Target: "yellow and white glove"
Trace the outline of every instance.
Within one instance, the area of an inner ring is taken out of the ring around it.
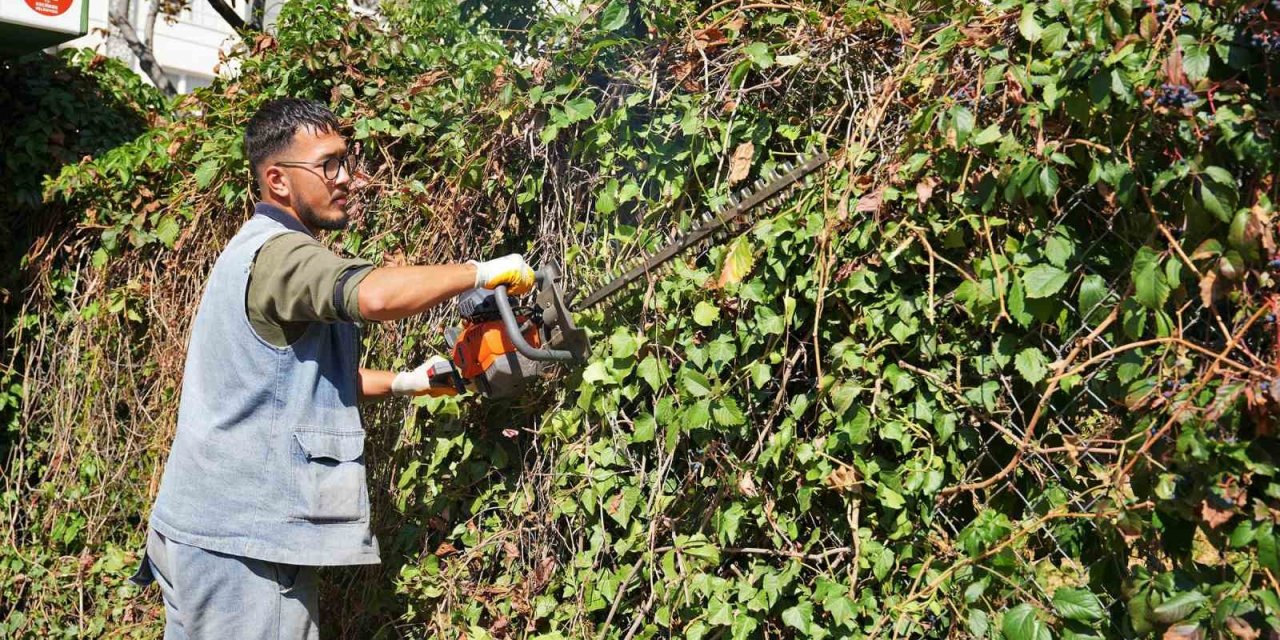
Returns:
[[[402,396],[414,396],[429,395],[433,396],[456,395],[458,391],[452,382],[455,370],[452,363],[447,358],[435,354],[424,363],[411,371],[397,373],[392,382],[391,388],[393,395]]]
[[[510,295],[522,295],[531,291],[535,283],[535,274],[532,268],[528,265],[520,254],[512,254],[492,260],[481,262],[473,260],[468,262],[476,266],[476,276],[475,287],[480,288],[493,289],[500,285],[506,285]]]

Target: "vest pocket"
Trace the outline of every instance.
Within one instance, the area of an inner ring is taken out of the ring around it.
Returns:
[[[363,461],[364,431],[337,432],[318,430],[299,429],[294,431],[293,436],[298,448],[294,456],[294,479],[297,486],[294,517],[311,521],[336,522],[364,520],[367,516],[367,503],[365,466]]]

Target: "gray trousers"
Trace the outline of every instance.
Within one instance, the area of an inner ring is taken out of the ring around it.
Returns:
[[[154,581],[160,586],[166,613],[165,640],[196,640],[232,638],[248,640],[318,640],[318,589],[316,568],[268,562],[214,552],[168,540],[155,531],[149,531],[146,553],[134,581],[144,585]]]

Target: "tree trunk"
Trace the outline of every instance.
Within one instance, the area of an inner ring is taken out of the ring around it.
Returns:
[[[250,29],[260,32],[264,30],[265,8],[266,0],[251,0],[250,20],[249,25]]]
[[[129,49],[137,58],[142,71],[148,76],[157,87],[167,95],[172,95],[176,93],[176,89],[162,68],[156,60],[151,49],[151,43],[143,44],[129,19],[129,0],[112,0],[109,10],[109,23],[113,30],[127,45]]]
[[[145,26],[145,40],[147,47],[154,51],[155,45],[154,36],[157,19],[160,12],[160,0],[151,0]]]

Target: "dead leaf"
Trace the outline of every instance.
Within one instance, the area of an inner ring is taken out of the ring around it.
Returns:
[[[732,241],[726,253],[717,279],[713,288],[720,288],[741,282],[754,266],[755,260],[754,250],[747,235],[740,235]]]
[[[883,192],[883,187],[863,195],[859,200],[855,208],[855,212],[864,213],[874,213],[878,212],[882,204]]]
[[[1229,521],[1234,514],[1234,510],[1226,508],[1219,504],[1220,500],[1215,496],[1211,496],[1202,501],[1201,513],[1202,520],[1211,528],[1216,528]]]
[[[739,478],[737,484],[738,489],[741,494],[747,497],[756,497],[759,493],[757,486],[750,472],[744,472]]]
[[[86,550],[80,556],[78,566],[80,574],[84,574],[88,572],[95,562],[95,558]]]
[[[1252,627],[1248,622],[1241,618],[1235,616],[1227,617],[1226,624],[1227,629],[1235,636],[1244,640],[1256,640],[1260,637],[1261,633]]]
[[[932,177],[927,177],[916,184],[916,193],[919,204],[923,207],[931,197],[938,181]]]
[[[536,593],[541,591],[549,581],[556,568],[556,563],[554,558],[550,557],[544,557],[535,568],[530,584],[530,593]]]
[[[409,95],[415,96],[425,91],[436,83],[446,75],[445,71],[436,69],[419,75],[409,89]]]
[[[900,14],[889,14],[883,16],[895,30],[902,35],[910,35],[914,30],[912,22],[908,16]]]
[[[824,481],[828,486],[838,492],[848,492],[854,489],[859,483],[857,479],[857,472],[853,467],[846,465],[841,465],[831,472]]]
[[[1209,269],[1201,279],[1199,288],[1202,305],[1206,308],[1211,308],[1216,295],[1217,272]]]
[[[751,161],[754,154],[754,146],[752,142],[748,141],[740,144],[735,150],[730,161],[729,184],[733,185],[745,179],[749,172],[751,167]]]
[[[1185,624],[1172,626],[1166,630],[1162,637],[1165,640],[1203,640],[1203,632],[1197,624]]]
[[[669,72],[682,89],[692,92],[700,91],[702,87],[697,76],[694,72],[694,66],[692,62],[684,61],[674,65],[669,68]]]
[[[1174,48],[1166,60],[1163,66],[1163,71],[1168,83],[1179,86],[1187,86],[1187,81],[1183,69],[1183,58],[1180,45],[1175,44]]]
[[[505,615],[497,619],[488,629],[489,632],[496,637],[507,637],[510,626],[510,620]]]
[[[728,43],[724,31],[717,27],[713,26],[695,32],[691,46],[704,51],[712,49]]]
[[[275,47],[276,41],[272,36],[264,34],[256,38],[253,49],[254,55],[259,55],[266,51]]]
[[[521,557],[520,550],[516,544],[508,540],[503,542],[503,548],[504,552],[509,559],[514,560]]]

